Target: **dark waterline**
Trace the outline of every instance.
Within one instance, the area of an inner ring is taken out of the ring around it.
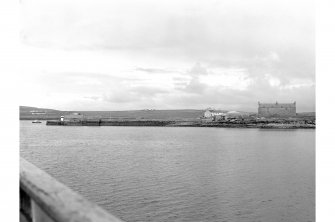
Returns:
[[[81,194],[100,205],[125,221],[262,221],[266,222],[277,221],[315,221],[315,130],[307,129],[286,130],[206,128],[127,127],[78,127],[46,126],[45,123],[33,124],[29,121],[21,121],[20,132],[20,152],[22,156]]]

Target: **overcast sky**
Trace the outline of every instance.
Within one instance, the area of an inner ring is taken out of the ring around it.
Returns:
[[[297,102],[297,112],[315,111],[315,87],[314,8],[313,1],[307,0],[187,0],[120,0],[116,1],[108,0],[21,0],[21,16],[20,45],[21,57],[20,66],[23,72],[19,85],[22,93],[20,104],[24,105],[65,110],[98,110],[177,109],[186,108],[203,109],[210,107],[230,110],[257,111],[257,102]]]

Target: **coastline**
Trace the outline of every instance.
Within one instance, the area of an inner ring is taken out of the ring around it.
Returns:
[[[298,121],[292,120],[283,120],[281,121],[277,120],[255,121],[242,121],[228,122],[230,121],[218,122],[192,121],[159,120],[108,120],[94,119],[96,120],[72,121],[66,121],[62,122],[58,120],[50,120],[46,121],[46,125],[55,126],[119,126],[146,126],[169,127],[206,127],[229,128],[253,128],[276,129],[315,129],[316,127],[314,121],[310,121],[302,120]]]

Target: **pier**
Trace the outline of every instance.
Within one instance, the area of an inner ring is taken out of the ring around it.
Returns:
[[[122,120],[114,121],[98,119],[93,120],[89,120],[83,119],[84,120],[76,121],[70,121],[50,120],[46,121],[46,125],[52,125],[73,126],[167,126],[173,124],[177,121],[157,120]]]
[[[55,179],[48,174],[22,158],[20,160],[20,222],[99,222],[122,222],[122,221],[97,205],[87,200],[83,197]]]
[[[100,120],[92,121],[93,120],[88,121],[84,120],[80,121],[68,121],[52,120],[46,121],[46,125],[57,126],[148,126],[171,127],[212,127],[235,128],[257,128],[290,129],[296,129],[300,128],[311,129],[315,129],[315,120],[303,119],[265,119],[255,120],[251,119],[239,120],[215,121],[195,120],[191,121],[159,120],[117,120],[113,121],[107,120]]]

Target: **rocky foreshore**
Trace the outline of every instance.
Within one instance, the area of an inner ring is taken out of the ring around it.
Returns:
[[[291,129],[304,128],[315,129],[315,121],[307,120],[294,121],[284,120],[269,120],[255,121],[257,120],[249,121],[223,121],[219,122],[215,121],[208,122],[199,120],[191,121],[179,121],[157,120],[104,120],[98,119],[96,120],[74,121],[66,121],[62,122],[58,120],[51,120],[46,122],[47,125],[53,125],[76,126],[156,126],[179,127],[212,127],[235,128],[256,128],[279,129]]]

